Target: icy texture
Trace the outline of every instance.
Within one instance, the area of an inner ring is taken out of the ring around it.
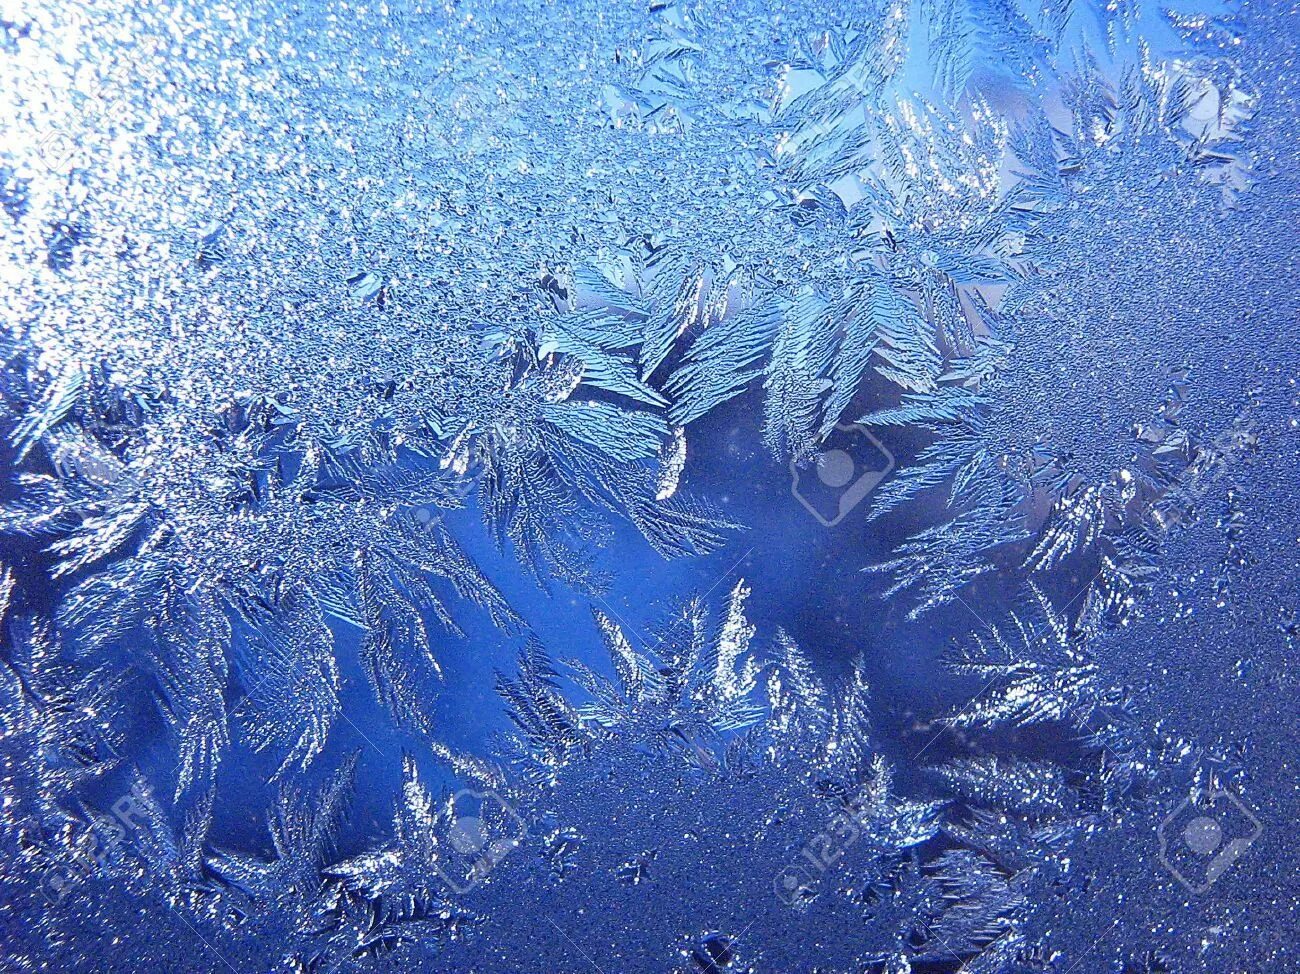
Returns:
[[[952,359],[933,392],[907,395],[897,407],[872,412],[863,421],[886,425],[920,424],[938,435],[913,466],[883,490],[877,515],[935,485],[950,484],[951,521],[909,539],[895,564],[901,586],[916,585],[929,605],[951,598],[954,589],[995,565],[994,549],[1031,539],[1024,565],[1041,573],[1086,552],[1097,562],[1096,595],[1123,610],[1166,526],[1153,511],[1164,498],[1229,452],[1242,450],[1247,430],[1206,443],[1182,425],[1187,369],[1179,352],[1142,339],[1136,323],[1171,321],[1169,341],[1201,340],[1202,321],[1180,321],[1170,304],[1187,292],[1183,262],[1211,262],[1219,193],[1205,182],[1233,161],[1222,153],[1234,111],[1250,101],[1232,85],[1218,90],[1195,72],[1129,74],[1117,88],[1095,73],[1073,78],[1068,89],[1073,109],[1066,129],[1030,128],[1015,151],[1028,170],[1018,188],[1031,242],[1021,275],[969,355]],[[1196,140],[1186,131],[1192,117],[1210,107],[1221,121],[1200,126]],[[1150,271],[1135,275],[1135,267],[1150,261]]]
[[[1030,972],[1291,970],[1296,964],[1295,816],[1296,388],[1294,18],[1259,5],[874,0],[864,5],[236,2],[221,4],[48,3],[0,13],[0,297],[6,478],[0,497],[0,825],[2,965],[17,970],[457,970]],[[786,627],[752,623],[744,581],[714,594],[746,556],[739,525],[699,492],[728,461],[698,452],[738,410],[753,414],[755,440],[791,471],[814,462],[833,429],[856,420],[897,446],[897,471],[868,498],[868,526],[835,549],[838,588],[778,608]],[[606,598],[620,581],[654,592],[668,559],[698,560],[698,591],[648,640]],[[1165,832],[1210,795],[1235,808],[1241,860],[1177,859]],[[947,640],[943,688],[901,704],[867,685],[873,664],[918,661]],[[881,598],[880,626],[802,649],[789,632],[839,603]],[[467,660],[508,660],[495,688],[445,685]],[[514,730],[478,750],[446,743],[496,718]]]
[[[6,222],[6,320],[12,325],[10,391],[22,414],[11,435],[18,462],[40,451],[48,461],[20,473],[21,492],[3,516],[6,530],[40,540],[55,580],[69,580],[58,615],[84,660],[128,651],[155,687],[178,738],[178,795],[199,804],[192,821],[201,834],[215,774],[237,719],[255,750],[270,749],[284,769],[318,755],[340,708],[334,645],[339,622],[362,631],[361,659],[378,698],[404,724],[427,726],[422,687],[438,669],[436,643],[459,630],[457,598],[479,604],[499,626],[513,625],[514,614],[440,521],[475,487],[490,524],[534,569],[584,581],[579,506],[593,500],[631,518],[658,549],[670,554],[710,550],[722,525],[660,486],[658,452],[671,438],[660,415],[585,398],[581,364],[517,349],[485,355],[481,322],[529,322],[540,312],[472,256],[495,247],[465,223],[487,209],[456,172],[397,166],[388,149],[397,119],[355,126],[320,109],[333,101],[319,79],[292,78],[295,62],[266,57],[312,24],[254,20],[242,31],[177,10],[175,34],[163,32],[164,12],[95,9],[50,11],[39,35],[86,45],[73,84],[113,111],[74,119],[91,129],[72,157],[54,155],[59,146],[34,140],[26,166],[62,165],[23,183],[23,203]],[[31,88],[68,72],[36,38],[24,38],[10,71]],[[137,31],[163,47],[138,70],[116,76]],[[18,125],[48,126],[34,97],[18,106]],[[239,60],[221,60],[209,47],[235,40],[247,48]],[[244,691],[235,713],[221,697],[232,673]],[[455,120],[438,116],[419,134],[428,139]],[[152,74],[179,57],[187,76]],[[345,66],[314,65],[322,78]]]

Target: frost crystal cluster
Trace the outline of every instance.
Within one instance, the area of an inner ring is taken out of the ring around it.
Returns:
[[[1288,839],[1300,806],[1295,661],[1300,642],[1300,369],[1294,216],[1300,199],[1296,13],[1270,0],[865,0],[861,3],[349,0],[0,0],[0,969],[19,971],[553,971],[818,974],[1139,974],[1300,969],[1300,863]]]

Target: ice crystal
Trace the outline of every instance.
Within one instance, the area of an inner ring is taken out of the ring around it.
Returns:
[[[1296,197],[1292,21],[1264,4],[873,0],[849,10],[755,4],[234,0],[217,6],[68,1],[4,11],[0,24],[0,422],[7,475],[0,489],[0,845],[2,965],[19,970],[506,970],[749,971],[1028,972],[1292,969],[1296,902],[1283,874],[1295,741],[1294,426],[1293,251],[1285,204]],[[898,461],[866,501],[868,527],[824,556],[839,588],[781,601],[743,581],[711,596],[747,557],[710,559],[745,526],[772,543],[782,522],[740,524],[710,504],[732,505],[755,472],[709,465],[708,451],[737,413],[752,414],[763,447],[796,475],[854,421],[887,437]],[[929,665],[916,615],[961,599],[982,624],[947,657],[941,705],[886,688],[898,659]],[[647,606],[696,569],[708,579],[648,638],[610,603],[610,584],[644,588]],[[885,589],[881,625],[846,629],[847,605]],[[497,695],[469,683],[498,665]]]
[[[68,8],[40,21],[40,38],[90,44],[74,80],[111,118],[81,117],[86,158],[65,159],[43,144],[24,163],[57,167],[34,182],[4,228],[10,403],[19,416],[10,433],[21,491],[3,514],[7,532],[39,538],[64,589],[59,618],[83,658],[107,660],[129,649],[152,682],[178,741],[178,796],[210,792],[236,717],[254,750],[272,750],[283,768],[307,766],[321,751],[339,711],[338,641],[359,630],[362,662],[378,699],[405,725],[427,726],[427,680],[438,672],[437,642],[461,633],[459,602],[477,603],[500,627],[513,627],[516,616],[442,520],[472,492],[490,527],[540,576],[597,584],[580,551],[579,506],[591,503],[626,516],[665,555],[708,552],[727,525],[668,484],[682,463],[657,397],[582,366],[562,341],[538,354],[498,340],[515,325],[546,328],[545,279],[490,282],[497,269],[456,254],[488,202],[450,171],[430,183],[379,148],[395,135],[387,124],[359,124],[345,137],[343,118],[319,115],[323,76],[290,78],[294,63],[264,56],[300,30],[321,38],[314,13],[298,24],[255,18],[235,33],[246,54],[237,61],[208,58],[214,24],[199,13],[175,12],[193,37],[183,95],[161,65],[174,54],[149,10],[123,14],[164,48],[125,78],[115,64],[131,47],[106,10]],[[29,61],[4,68],[24,86],[69,80],[53,49],[36,44]],[[447,137],[461,151],[453,119],[425,119],[413,138]],[[631,394],[637,403],[618,405],[587,396],[587,388]],[[17,105],[19,125],[41,125],[35,100]],[[251,139],[227,121],[248,112],[262,134]],[[157,105],[179,97],[164,137]],[[287,84],[300,96],[276,101],[268,94]],[[345,45],[326,48],[330,58],[350,58]],[[366,107],[339,106],[360,123]]]
[[[595,619],[611,661],[612,679],[583,664],[568,666],[575,689],[566,689],[557,666],[535,646],[521,657],[517,673],[500,684],[518,726],[523,769],[544,788],[512,791],[509,797],[529,820],[563,822],[567,828],[546,840],[567,851],[543,895],[567,916],[566,904],[601,901],[620,885],[643,891],[621,909],[582,923],[582,936],[604,959],[626,965],[668,955],[677,942],[684,960],[698,959],[693,930],[722,930],[737,965],[793,964],[800,939],[771,938],[764,928],[794,925],[827,944],[827,960],[835,965],[974,955],[987,943],[1010,901],[982,902],[973,887],[958,889],[942,858],[923,872],[924,846],[937,835],[943,804],[898,796],[888,764],[871,744],[866,684],[859,670],[839,692],[825,685],[788,633],[774,633],[771,659],[762,664],[756,654],[756,631],[742,613],[747,586],[737,583],[719,620],[711,624],[700,601],[691,601],[665,625],[659,645],[639,650],[619,625],[599,611]],[[494,956],[512,963],[519,945],[545,936],[541,929],[506,942],[485,931],[486,944],[466,941],[467,957]],[[505,862],[490,901],[517,903],[528,874],[525,857]],[[874,900],[906,892],[915,898],[917,913],[898,915],[872,906]],[[695,902],[678,903],[676,884],[694,875]],[[865,923],[867,935],[844,938],[842,925]]]
[[[897,589],[917,586],[925,607],[949,600],[961,587],[1017,552],[1028,570],[1046,573],[1084,553],[1094,566],[1088,593],[1124,611],[1166,529],[1157,512],[1228,444],[1198,436],[1181,423],[1188,383],[1186,362],[1172,355],[1145,362],[1134,356],[1133,321],[1159,319],[1167,300],[1165,282],[1136,281],[1122,269],[1139,259],[1124,250],[1153,219],[1182,220],[1189,207],[1202,219],[1216,211],[1210,182],[1220,164],[1231,170],[1238,160],[1213,148],[1227,144],[1249,101],[1230,74],[1218,81],[1209,69],[1167,65],[1135,69],[1115,88],[1093,70],[1069,79],[1069,125],[1026,127],[1012,145],[1022,179],[1015,189],[1028,236],[1013,284],[969,352],[949,360],[933,391],[906,393],[898,405],[869,413],[862,422],[927,429],[934,441],[878,495],[876,517],[939,486],[947,487],[948,520],[909,539],[885,570],[897,570]],[[1239,414],[1235,436],[1248,436],[1248,423]],[[1131,205],[1138,185],[1144,188],[1138,208]],[[1099,384],[1115,393],[1098,398]],[[1180,173],[1188,165],[1200,178]]]

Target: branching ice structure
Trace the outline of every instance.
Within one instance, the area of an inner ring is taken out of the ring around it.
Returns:
[[[1294,946],[1249,907],[1270,882],[1249,863],[1224,875],[1230,901],[1186,899],[1207,879],[1167,855],[1164,828],[1207,796],[1234,795],[1250,846],[1285,861],[1275,829],[1295,804],[1260,768],[1294,769],[1294,733],[1260,742],[1242,713],[1293,724],[1295,498],[1253,468],[1294,470],[1294,229],[1277,214],[1296,199],[1291,20],[1264,5],[874,1],[850,10],[812,5],[238,2],[204,5],[64,2],[0,12],[0,253],[5,451],[0,687],[4,963],[17,969],[569,969],[578,957],[623,970],[1150,971],[1288,968]],[[600,552],[635,531],[653,558],[708,556],[744,529],[691,490],[701,435],[734,403],[753,404],[765,449],[783,461],[813,464],[832,430],[854,421],[911,446],[868,503],[873,529],[902,539],[885,559],[839,553],[889,577],[883,594],[922,614],[1009,580],[1013,596],[949,662],[975,685],[917,754],[872,728],[864,658],[841,686],[780,627],[761,635],[746,618],[743,582],[710,620],[707,595],[686,603],[651,645],[612,613]],[[449,747],[435,712],[446,663],[525,643],[498,688],[515,740],[483,756]],[[591,599],[606,660],[555,662],[488,564],[472,517],[557,602]],[[339,739],[349,728],[382,758],[386,782]],[[1289,887],[1261,905],[1294,914]],[[1250,812],[1272,790],[1274,820]]]

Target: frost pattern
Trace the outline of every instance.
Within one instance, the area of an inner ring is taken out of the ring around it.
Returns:
[[[1215,520],[1221,470],[1257,452],[1255,392],[1237,395],[1228,432],[1206,425],[1184,356],[1134,333],[1199,297],[1178,268],[1216,264],[1214,222],[1234,220],[1255,174],[1247,143],[1260,101],[1233,61],[1235,21],[1207,4],[878,1],[852,14],[810,6],[772,21],[749,9],[500,6],[479,17],[410,2],[292,8],[245,0],[219,8],[62,3],[0,28],[7,139],[0,167],[6,485],[0,523],[16,557],[0,574],[0,732],[7,926],[31,926],[5,956],[20,970],[84,966],[86,943],[111,945],[115,966],[168,969],[201,941],[234,969],[569,968],[574,954],[555,932],[588,930],[602,966],[640,970],[796,969],[816,942],[825,970],[1069,971],[1091,882],[1104,886],[1115,851],[1158,824],[1152,795],[1249,781],[1238,745],[1209,723],[1151,708],[1128,625],[1208,617],[1225,646],[1249,561],[1252,498],[1232,486]],[[773,455],[808,463],[835,425],[851,419],[925,442],[872,499],[874,519],[931,518],[877,568],[923,612],[1000,567],[1031,576],[1030,603],[966,645],[952,669],[987,686],[946,718],[948,756],[899,775],[873,732],[864,667],[834,687],[783,630],[762,637],[746,618],[743,582],[713,619],[701,598],[685,604],[650,647],[598,607],[593,620],[610,663],[556,662],[477,561],[466,507],[544,589],[599,595],[598,550],[626,520],[659,556],[716,552],[736,527],[689,492],[694,435],[728,400],[761,395],[762,438]],[[497,689],[517,730],[507,766],[438,745],[430,691],[453,652],[489,652],[480,627],[527,646]],[[392,759],[391,829],[353,818],[360,758],[337,747],[346,701],[353,668],[408,753]],[[436,777],[503,798],[483,827],[511,839],[486,879],[462,855],[456,806]],[[251,840],[222,817],[218,781],[266,765],[265,833]],[[1222,572],[1184,571],[1173,597],[1165,559],[1218,530]],[[1174,947],[1147,938],[1106,951],[1123,970],[1172,970]],[[829,824],[840,846],[826,869],[773,888]],[[1195,348],[1217,324],[1190,314],[1168,323],[1176,346]],[[1065,741],[1051,756],[1017,754],[1013,734],[1029,727]],[[555,36],[592,37],[591,51],[552,56]],[[1292,647],[1297,626],[1284,612],[1264,628]]]
[[[1143,518],[1204,449],[1179,422],[1180,364],[1176,359],[1134,364],[1109,383],[1103,435],[1083,437],[1096,396],[1058,393],[1073,364],[1092,376],[1109,353],[1119,358],[1134,346],[1129,322],[1160,318],[1178,281],[1110,285],[1143,257],[1124,250],[1156,224],[1174,231],[1190,212],[1199,223],[1214,219],[1250,184],[1250,161],[1241,144],[1258,99],[1223,52],[1235,37],[1226,10],[1163,10],[1147,4],[1029,6],[881,3],[878,18],[819,33],[791,51],[771,89],[771,102],[744,126],[748,137],[761,139],[766,194],[788,221],[784,244],[753,253],[739,237],[722,255],[673,238],[626,247],[573,272],[563,288],[565,346],[602,376],[611,354],[621,354],[623,375],[667,399],[673,421],[689,427],[725,402],[762,386],[765,442],[775,455],[809,463],[837,423],[854,420],[928,434],[934,440],[880,499],[877,517],[908,499],[946,488],[948,517],[908,540],[882,569],[894,573],[897,590],[915,588],[922,609],[942,603],[993,565],[1017,557],[1034,573],[1092,561],[1100,574],[1092,596],[1123,613],[1149,563]],[[670,105],[719,84],[700,72],[687,72],[672,85]],[[695,38],[703,27],[675,24],[683,64],[710,57]]]
[[[611,387],[560,348],[542,358],[499,341],[480,322],[527,323],[547,317],[525,288],[506,298],[491,266],[451,258],[474,205],[452,173],[428,187],[413,173],[392,177],[386,128],[360,124],[349,141],[317,110],[328,101],[329,64],[312,80],[257,52],[272,36],[241,35],[252,55],[237,62],[186,55],[186,79],[162,73],[174,51],[163,51],[128,80],[111,71],[131,50],[112,10],[66,8],[38,24],[47,40],[67,36],[90,46],[83,78],[71,78],[46,48],[7,69],[30,98],[19,122],[42,125],[33,84],[89,84],[114,117],[80,119],[91,130],[65,175],[31,179],[5,224],[6,396],[17,417],[10,432],[19,489],[0,517],[4,531],[38,543],[59,595],[58,624],[79,661],[131,660],[156,694],[180,759],[175,790],[202,829],[220,763],[236,738],[275,756],[280,772],[305,768],[320,754],[340,712],[338,658],[353,637],[376,699],[404,726],[428,729],[426,686],[439,675],[439,644],[462,635],[467,603],[508,632],[520,621],[446,523],[471,493],[493,534],[537,574],[594,590],[601,583],[583,554],[602,529],[590,505],[628,519],[667,557],[712,551],[730,526],[682,492],[670,491],[672,434],[655,397],[618,405],[586,394]],[[198,14],[177,13],[204,45],[222,40]],[[239,112],[254,112],[256,138],[228,124]],[[165,132],[153,106],[179,98]],[[446,134],[441,116],[410,139]],[[137,27],[151,37],[158,26],[141,10]],[[254,18],[247,31],[291,29]],[[203,201],[181,215],[173,207],[186,198]],[[271,98],[287,85],[301,98]]]
[[[718,619],[711,620],[701,600],[691,600],[664,623],[655,646],[639,650],[619,625],[597,610],[594,618],[610,660],[611,677],[581,663],[557,665],[536,645],[521,656],[516,674],[500,681],[517,727],[518,764],[528,785],[509,794],[526,818],[559,826],[540,835],[557,904],[601,903],[627,889],[617,908],[582,923],[582,941],[601,945],[611,963],[642,966],[677,952],[686,971],[713,929],[742,966],[757,958],[781,966],[793,963],[805,935],[826,938],[829,959],[844,970],[865,962],[902,964],[978,953],[1006,922],[1013,896],[989,897],[980,882],[956,877],[959,863],[927,851],[939,831],[944,804],[899,796],[889,764],[871,743],[869,693],[860,670],[841,691],[825,686],[788,633],[775,632],[766,662],[758,654],[756,631],[743,614],[748,587],[737,583]],[[543,920],[524,908],[526,862],[505,861],[490,900],[525,925],[504,939],[490,931],[451,957],[497,956],[512,965],[526,963],[519,946],[547,939]],[[807,834],[808,824],[838,821],[845,850],[820,878],[800,870],[799,846],[829,837]],[[912,898],[914,910],[900,913],[885,905],[892,889]],[[682,903],[679,883],[688,878],[695,895]],[[794,925],[799,937],[768,935]],[[786,876],[800,879],[780,886],[785,901],[772,891]]]
[[[1069,125],[1042,121],[1011,142],[1022,180],[1014,188],[1030,239],[1011,286],[968,352],[949,359],[932,392],[906,393],[897,405],[869,412],[862,423],[924,429],[934,440],[883,490],[872,515],[878,517],[939,487],[946,487],[947,521],[912,536],[882,569],[896,572],[895,590],[915,586],[924,608],[950,600],[960,588],[1017,552],[1029,572],[1047,572],[1067,563],[1092,565],[1087,594],[1121,613],[1129,609],[1167,525],[1153,512],[1225,447],[1222,442],[1201,441],[1181,422],[1188,377],[1176,361],[1140,363],[1127,353],[1136,346],[1126,323],[1160,316],[1166,295],[1146,282],[1098,302],[1098,289],[1126,276],[1120,268],[1138,258],[1123,249],[1136,237],[1136,221],[1217,213],[1212,185],[1235,186],[1237,160],[1227,150],[1249,100],[1230,73],[1216,84],[1207,68],[1143,62],[1114,87],[1094,71],[1069,79]],[[1097,398],[1097,386],[1067,382],[1074,366],[1116,393],[1115,401]],[[1114,381],[1099,375],[1103,362],[1123,362]],[[1188,182],[1177,170],[1186,165],[1200,172],[1200,181]],[[1141,186],[1141,206],[1131,206]]]

